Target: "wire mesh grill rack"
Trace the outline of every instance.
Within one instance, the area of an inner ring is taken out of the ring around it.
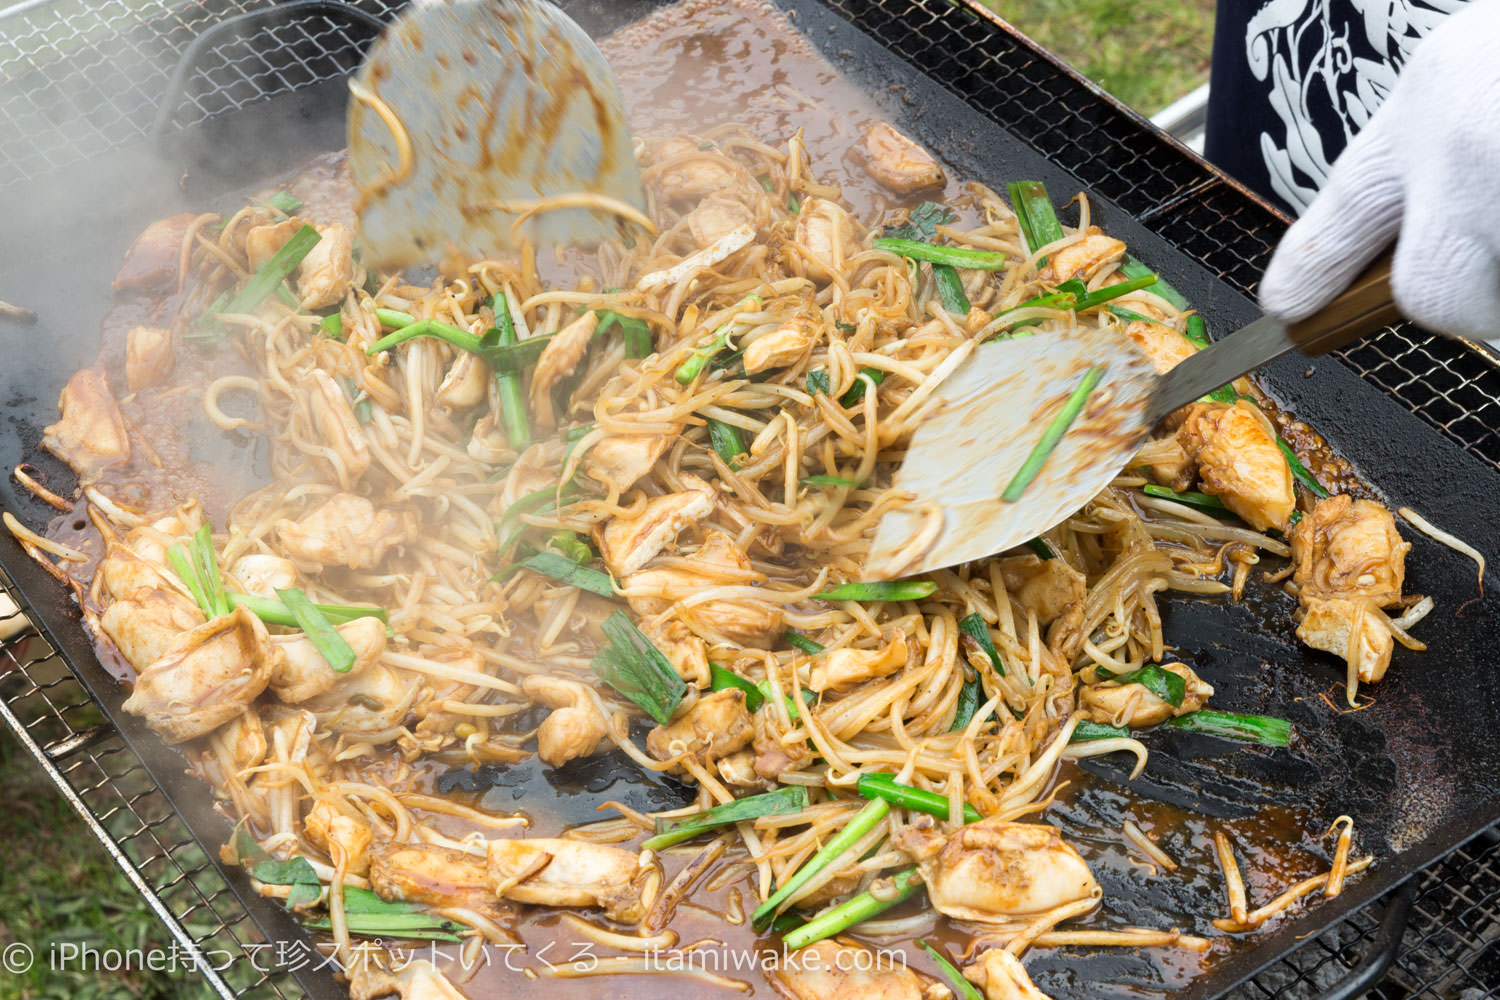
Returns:
[[[0,145],[0,190],[91,159],[143,136],[228,114],[265,98],[337,78],[352,70],[377,18],[390,17],[400,0],[258,2],[254,0],[26,0],[0,15],[0,122],[12,140]],[[991,16],[949,0],[824,0],[827,5],[977,108],[1242,291],[1251,292],[1285,223],[1193,155],[1151,131],[1149,125],[1012,31],[984,22]],[[266,942],[211,859],[205,855],[132,750],[92,709],[92,702],[55,648],[28,630],[0,647],[0,715],[88,824],[178,943],[197,956],[205,983],[221,997],[290,997],[303,995],[293,976],[265,958]],[[1343,998],[1363,992],[1390,970],[1371,994],[1382,999],[1500,996],[1500,847],[1500,840],[1488,835],[1459,850],[1390,897],[1309,941],[1232,994],[1239,1000],[1292,996]],[[1500,469],[1500,368],[1486,355],[1403,326],[1344,350],[1343,361],[1471,453]]]

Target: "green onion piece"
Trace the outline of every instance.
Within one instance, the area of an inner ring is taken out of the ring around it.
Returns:
[[[964,682],[959,692],[953,721],[949,728],[950,732],[966,728],[970,723],[981,702],[982,686],[977,673],[966,669]]]
[[[1213,390],[1207,394],[1207,399],[1232,405],[1236,401],[1237,395],[1232,385],[1225,385]]]
[[[1153,285],[1158,279],[1155,274],[1148,273],[1128,280],[1107,286],[1077,296],[1073,307],[1074,311],[1083,311],[1097,307],[1106,302],[1134,291]]]
[[[1015,476],[1002,494],[1002,499],[1009,502],[1017,502],[1038,474],[1049,456],[1068,429],[1082,411],[1088,398],[1100,381],[1105,370],[1103,366],[1095,366],[1088,370],[1073,389],[1061,410],[1054,418]]]
[[[819,474],[802,478],[799,482],[805,486],[824,486],[856,488],[861,485],[859,481],[845,477],[823,474]]]
[[[885,229],[885,235],[894,238],[917,240],[932,240],[937,234],[937,226],[947,225],[957,221],[958,216],[945,204],[928,200],[923,202],[908,213],[906,221],[894,227]]]
[[[800,212],[800,204],[794,193],[788,192],[786,202],[787,209],[792,214],[796,214]]]
[[[906,809],[922,812],[947,820],[950,815],[950,803],[947,797],[936,793],[912,787],[895,781],[894,776],[884,772],[862,774],[857,783],[856,790],[864,798],[881,800]],[[973,806],[965,804],[963,808],[964,823],[976,823],[982,817]]]
[[[716,691],[735,689],[745,692],[745,709],[751,713],[756,712],[765,701],[765,695],[756,684],[717,664],[710,664],[711,690]]]
[[[918,939],[917,944],[926,951],[938,966],[954,994],[960,1000],[985,1000],[984,996],[976,986],[964,977],[960,971],[948,958],[925,941]]]
[[[687,691],[686,684],[659,649],[634,625],[623,611],[617,611],[603,623],[603,630],[610,641],[594,657],[591,664],[594,673],[621,694],[639,706],[659,724],[667,724]]]
[[[269,885],[295,885],[301,883],[321,884],[316,872],[305,858],[299,856],[284,860],[262,860],[249,870],[252,878]]]
[[[220,311],[226,313],[240,314],[252,312],[297,268],[307,254],[322,238],[312,226],[304,225],[267,261],[256,272]]]
[[[793,722],[801,718],[801,714],[796,700],[790,696],[783,696],[783,700],[789,717]],[[769,680],[762,680],[755,685],[757,691],[763,699],[768,698],[772,695]],[[800,692],[803,705],[812,706],[817,698],[816,693],[809,689],[803,688]],[[808,746],[813,746],[810,740]]]
[[[231,609],[245,607],[267,624],[291,627],[298,627],[298,622],[290,609],[281,600],[227,591],[226,598]],[[369,617],[377,618],[383,622],[388,620],[388,612],[383,608],[372,606],[316,604],[315,608],[332,624],[337,625],[360,618]]]
[[[1217,516],[1234,516],[1225,506],[1218,496],[1195,491],[1174,491],[1168,488],[1152,484],[1147,484],[1142,487],[1143,494],[1180,503]]]
[[[783,640],[795,648],[809,655],[814,655],[824,652],[826,647],[796,631],[788,629],[783,636]]]
[[[711,444],[714,451],[731,469],[738,468],[737,462],[740,456],[747,454],[748,450],[739,428],[714,418],[708,418],[707,424]]]
[[[419,337],[433,336],[469,353],[483,354],[479,338],[468,332],[432,319],[423,319],[404,326],[371,344],[366,350],[368,355],[374,355]]]
[[[879,798],[868,803],[856,815],[773,894],[753,912],[752,923],[758,929],[763,929],[781,908],[784,901],[796,892],[814,876],[840,858],[859,840],[885,819],[891,809],[889,803]]]
[[[1044,540],[1039,537],[1028,540],[1025,544],[1036,554],[1043,560],[1051,559],[1055,557],[1054,553]]]
[[[976,612],[966,616],[958,622],[959,629],[968,637],[973,640],[986,655],[998,676],[1006,676],[1006,670],[990,636],[988,625],[980,614]]]
[[[576,532],[568,530],[558,530],[549,535],[544,549],[556,553],[577,564],[585,564],[593,559],[594,553],[585,540]]]
[[[966,317],[972,308],[962,281],[954,267],[944,264],[934,264],[933,274],[940,301],[948,312]]]
[[[315,648],[336,673],[346,673],[353,667],[357,658],[354,650],[323,614],[311,603],[299,588],[288,588],[276,590],[278,598],[284,603]]]
[[[852,407],[861,401],[865,395],[867,386],[872,383],[877,386],[883,382],[887,374],[884,370],[869,368],[863,368],[851,387],[839,398],[839,404],[846,408]]]
[[[809,395],[815,395],[821,392],[826,395],[830,393],[830,385],[829,372],[824,368],[808,372],[806,383]]]
[[[687,385],[693,382],[702,372],[706,364],[729,344],[729,327],[725,326],[704,346],[695,350],[691,356],[677,369],[674,377],[679,384]]]
[[[336,312],[322,318],[320,325],[324,334],[334,339],[342,339],[343,335],[342,322],[341,314]]]
[[[534,491],[519,498],[503,512],[494,529],[498,544],[497,553],[503,555],[524,530],[526,525],[521,525],[507,535],[508,527],[520,516],[527,513],[541,513],[551,510],[560,498],[557,486],[548,486]],[[565,489],[560,499],[565,502],[571,499],[573,494]]]
[[[210,600],[200,579],[193,559],[180,543],[175,543],[167,549],[166,554],[171,567],[187,588],[199,608],[207,618],[215,617],[214,605]]]
[[[1034,253],[1041,247],[1063,238],[1065,234],[1058,220],[1052,203],[1044,185],[1038,181],[1018,181],[1007,185],[1012,207],[1016,214],[1029,252]],[[1046,262],[1044,257],[1038,264]]]
[[[1186,695],[1186,680],[1179,675],[1152,664],[1128,673],[1116,674],[1104,668],[1098,668],[1097,673],[1101,679],[1113,681],[1122,685],[1138,683],[1145,687],[1153,695],[1174,707],[1180,707]]]
[[[1155,294],[1167,301],[1179,310],[1186,310],[1192,307],[1185,297],[1166,281],[1158,279],[1153,290]],[[1152,273],[1150,268],[1132,256],[1127,256],[1118,267],[1119,272],[1127,278],[1135,278]]]
[[[889,879],[895,892],[877,897],[867,890],[842,904],[822,913],[783,936],[783,945],[789,951],[796,951],[831,936],[838,934],[859,923],[872,918],[909,898],[924,886],[917,869],[913,867],[897,873]]]
[[[1201,315],[1194,313],[1186,318],[1183,335],[1187,340],[1200,350],[1205,349],[1209,346],[1205,323]]]
[[[815,595],[815,599],[828,600],[889,601],[910,601],[924,599],[937,591],[937,583],[929,581],[880,581],[876,582],[857,582],[841,584]]]
[[[531,434],[522,379],[519,373],[508,372],[495,374],[501,406],[501,417],[507,443],[512,450],[520,452],[531,443]],[[492,298],[491,305],[498,331],[497,338],[498,345],[503,348],[517,346],[517,335],[504,293],[496,293]]]
[[[1223,712],[1206,709],[1173,718],[1163,725],[1168,728],[1191,732],[1203,733],[1273,747],[1288,747],[1292,734],[1292,726],[1287,720],[1266,716]]]
[[[616,596],[608,574],[583,565],[563,555],[549,551],[541,551],[497,574],[502,579],[519,570],[529,570],[582,590],[606,597]]]
[[[207,601],[213,609],[211,617],[227,614],[231,611],[224,589],[212,543],[209,526],[205,524],[196,531],[192,539],[191,552],[196,570]]]
[[[800,786],[793,786],[724,803],[673,823],[657,820],[655,835],[642,842],[641,847],[652,850],[660,850],[716,828],[762,817],[794,813],[806,808],[808,803],[806,789]]]
[[[1145,315],[1121,306],[1109,306],[1108,311],[1112,314],[1128,322],[1137,322],[1154,323],[1158,322]]]
[[[376,320],[383,326],[398,330],[413,324],[417,321],[412,315],[396,310],[385,308],[376,308],[375,312]]]
[[[884,237],[873,239],[874,248],[898,254],[909,259],[960,268],[976,270],[997,271],[1005,267],[1007,257],[1004,253],[943,245],[914,240]]]
[[[1110,738],[1124,738],[1130,736],[1130,729],[1092,722],[1085,720],[1077,724],[1070,738],[1070,743],[1077,743]]]
[[[392,915],[351,914],[346,912],[345,921],[349,933],[370,937],[451,942],[456,943],[465,940],[458,934],[466,929],[461,923],[423,913]],[[305,927],[312,930],[331,931],[331,921],[327,918],[314,918],[303,921]]]
[[[1277,440],[1278,447],[1282,452],[1295,479],[1305,488],[1321,499],[1331,497],[1329,491],[1324,488],[1300,460],[1291,446],[1285,439],[1278,435]]]
[[[285,215],[291,215],[304,204],[303,200],[284,190],[280,190],[263,199],[266,205]]]
[[[655,350],[649,323],[636,317],[624,315],[611,310],[594,310],[599,320],[594,336],[602,335],[615,326],[619,326],[622,330],[627,356],[633,358],[646,358]]]

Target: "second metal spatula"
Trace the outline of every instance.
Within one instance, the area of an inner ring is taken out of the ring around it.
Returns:
[[[970,561],[1012,548],[1065,520],[1100,492],[1130,461],[1153,426],[1170,412],[1297,347],[1307,354],[1321,354],[1398,320],[1389,287],[1390,256],[1386,254],[1365,270],[1346,292],[1315,316],[1289,327],[1265,316],[1185,360],[1165,375],[1157,376],[1140,348],[1122,332],[1113,329],[1041,334],[985,344],[937,390],[924,421],[913,437],[892,488],[911,497],[910,502],[882,517],[866,570],[872,579],[889,579]],[[1078,382],[1094,367],[1104,370],[1081,413],[1047,457],[1038,474],[1013,503],[1000,498]]]

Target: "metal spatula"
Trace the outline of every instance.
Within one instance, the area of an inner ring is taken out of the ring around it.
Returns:
[[[1390,258],[1387,254],[1370,266],[1343,295],[1315,316],[1289,327],[1265,316],[1183,361],[1164,376],[1157,376],[1140,348],[1120,331],[1046,333],[987,344],[940,386],[895,478],[894,490],[912,495],[910,503],[883,516],[866,569],[871,579],[887,579],[971,561],[1023,544],[1079,510],[1124,469],[1154,425],[1172,411],[1295,348],[1318,355],[1398,320],[1389,285]],[[1039,473],[1014,503],[1000,498],[1070,393],[1094,366],[1105,370],[1083,411],[1047,457]]]
[[[617,84],[604,56],[577,24],[542,0],[417,0],[377,40],[351,85],[348,134],[352,174],[360,193],[356,204],[365,262],[387,269],[436,264],[447,259],[474,260],[514,247],[524,238],[537,245],[596,242],[616,234],[622,214],[595,206],[601,197],[640,211],[645,199]]]

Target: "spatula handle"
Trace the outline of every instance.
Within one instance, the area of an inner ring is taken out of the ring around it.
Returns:
[[[1399,321],[1401,317],[1393,301],[1390,283],[1392,253],[1386,250],[1356,277],[1348,289],[1317,313],[1289,327],[1287,332],[1301,351],[1309,355],[1323,354],[1372,332]]]

